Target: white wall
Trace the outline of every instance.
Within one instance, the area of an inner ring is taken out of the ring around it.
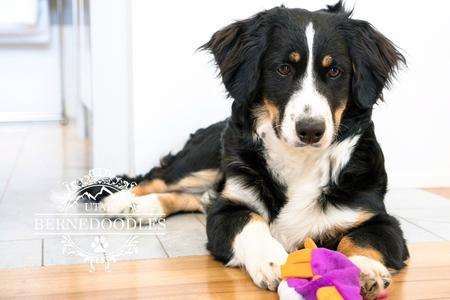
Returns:
[[[249,1],[160,1],[134,0],[131,6],[132,72],[134,147],[135,168],[138,173],[146,172],[159,158],[176,145],[181,146],[188,134],[196,129],[226,117],[229,113],[230,100],[226,100],[209,55],[195,52],[196,48],[208,40],[215,31],[235,20],[245,18],[263,9],[281,4],[279,0]],[[346,1],[349,8],[356,2],[354,16],[371,22],[405,51],[410,68],[402,72],[392,91],[385,93],[386,102],[377,107],[375,113],[376,131],[385,153],[392,186],[431,186],[450,185],[450,124],[448,117],[450,110],[450,97],[448,93],[450,62],[447,56],[450,52],[450,19],[446,15],[450,3],[442,0],[430,2],[426,5],[412,5],[404,0],[400,3],[386,0],[375,1]],[[319,9],[333,1],[303,0],[305,1],[283,1],[287,7],[301,7],[313,10]]]
[[[90,31],[92,83],[92,114],[93,168],[106,168],[115,173],[123,173],[132,171],[130,165],[133,155],[131,150],[134,145],[130,131],[131,126],[130,122],[131,96],[130,85],[131,75],[129,71],[130,61],[129,4],[129,0],[118,0],[114,1],[104,0],[96,0],[89,3],[91,19]]]
[[[52,23],[50,27],[50,38],[48,43],[32,44],[28,43],[8,44],[0,44],[0,121],[40,120],[51,119],[60,119],[62,111],[61,102],[60,74],[59,63],[59,33],[54,9],[52,12]]]

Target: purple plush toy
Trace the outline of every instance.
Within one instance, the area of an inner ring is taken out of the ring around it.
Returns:
[[[311,300],[362,300],[360,293],[360,270],[345,256],[341,253],[324,248],[318,248],[310,238],[305,241],[305,248],[289,254],[288,258],[285,264],[281,266],[281,276],[283,280],[280,284],[278,291],[281,300],[296,300],[300,299]]]

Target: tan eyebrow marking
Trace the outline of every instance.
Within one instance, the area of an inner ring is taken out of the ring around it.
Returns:
[[[327,67],[331,66],[332,62],[333,62],[333,58],[329,55],[327,55],[323,57],[322,61],[322,65],[323,67]]]
[[[300,53],[296,51],[292,52],[291,52],[289,56],[289,60],[296,63],[300,61],[301,57]]]

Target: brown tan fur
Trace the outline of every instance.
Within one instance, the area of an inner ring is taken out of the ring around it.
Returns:
[[[138,185],[131,190],[133,194],[137,196],[141,196],[153,193],[176,192],[190,191],[195,192],[203,192],[212,187],[217,180],[220,175],[219,171],[215,169],[209,169],[193,173],[190,175],[172,184],[168,184],[160,179],[156,179],[144,182]]]
[[[279,109],[276,107],[270,99],[264,98],[263,103],[264,104],[260,106],[255,109],[253,113],[256,118],[257,123],[263,122],[269,120],[273,123],[273,122],[278,123],[279,119],[280,113]]]
[[[263,217],[258,214],[254,213],[250,213],[250,218],[251,218],[249,222],[260,222],[267,223],[267,222]]]
[[[157,195],[162,208],[166,216],[179,212],[191,212],[198,211],[203,212],[203,207],[201,204],[201,195],[197,194],[182,193],[174,192],[169,193],[161,193]]]
[[[365,256],[373,259],[378,261],[382,263],[384,263],[383,255],[377,250],[371,247],[365,247],[357,245],[348,237],[343,237],[339,243],[339,244],[336,250],[342,253],[348,257],[353,256]]]
[[[189,176],[182,179],[175,184],[169,186],[169,189],[178,190],[203,189],[207,189],[211,188],[213,184],[217,181],[220,174],[219,170],[213,169],[205,170],[193,173]]]
[[[374,214],[370,212],[361,212],[358,217],[358,219],[354,225],[351,227],[355,227],[359,226],[370,219],[374,216]]]
[[[333,62],[333,58],[329,55],[325,55],[327,56],[324,56],[321,63],[323,67],[328,68],[326,67],[330,67]]]
[[[342,118],[343,113],[346,107],[348,102],[348,98],[344,98],[346,99],[342,100],[340,104],[336,110],[335,110],[334,114],[335,124],[337,128],[340,125]]]
[[[264,99],[264,109],[266,113],[268,118],[273,121],[278,119],[279,117],[279,110],[270,100],[266,99]]]
[[[166,191],[168,187],[164,181],[160,179],[153,179],[155,180],[147,181],[132,188],[131,191],[134,195],[139,196],[141,196],[153,193],[158,193]]]
[[[289,56],[289,60],[294,63],[298,63],[300,61],[301,57],[300,53],[296,51],[292,52],[291,52]]]

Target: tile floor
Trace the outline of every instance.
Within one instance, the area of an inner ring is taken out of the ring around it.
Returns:
[[[70,181],[85,174],[90,167],[89,150],[89,143],[76,137],[72,127],[62,127],[56,124],[39,124],[33,125],[0,126],[0,268],[80,263],[85,261],[80,257],[63,254],[61,238],[53,236],[39,236],[34,233],[34,213],[50,212],[55,209],[50,200],[50,192],[56,188],[64,181]],[[442,196],[419,189],[394,189],[389,192],[386,201],[388,210],[399,218],[407,239],[411,242],[417,242],[441,240],[450,240],[450,200]],[[118,259],[139,259],[208,254],[205,248],[205,216],[200,214],[181,214],[167,219],[165,234],[156,236],[138,236],[138,251]],[[79,243],[89,246],[92,241],[92,237],[81,237]],[[114,244],[114,236],[108,242]]]

